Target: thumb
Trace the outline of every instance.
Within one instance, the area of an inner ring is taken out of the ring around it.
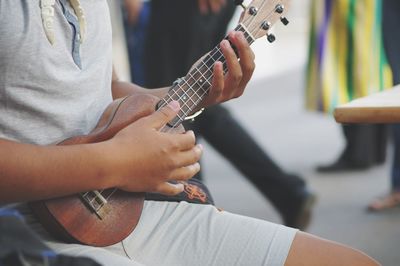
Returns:
[[[151,126],[157,129],[159,129],[166,125],[166,124],[170,121],[178,114],[180,110],[180,106],[178,101],[172,101],[165,106],[159,109],[151,115],[150,115],[149,119],[150,119]]]

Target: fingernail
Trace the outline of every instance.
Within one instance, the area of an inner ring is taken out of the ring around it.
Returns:
[[[224,47],[228,47],[228,41],[227,40],[223,40],[221,43],[222,46]]]
[[[241,32],[236,32],[236,36],[237,38],[244,39],[244,34]]]
[[[197,144],[197,146],[202,152],[204,148],[202,144]]]
[[[171,101],[168,105],[169,107],[175,111],[179,111],[180,107],[180,105],[178,101]]]
[[[194,171],[198,172],[200,169],[200,164],[198,163],[196,163],[191,166],[192,167]]]
[[[176,184],[175,185],[178,191],[178,193],[180,193],[184,191],[184,184],[180,183]]]
[[[195,139],[196,139],[196,137],[194,131],[190,130],[186,133],[189,134]]]

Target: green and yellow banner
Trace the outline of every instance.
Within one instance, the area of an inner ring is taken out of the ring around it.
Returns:
[[[345,103],[356,98],[365,96],[375,92],[381,91],[392,86],[392,74],[385,55],[382,36],[382,0],[312,0],[310,38],[309,53],[307,71],[306,98],[306,108],[331,113],[337,105]]]

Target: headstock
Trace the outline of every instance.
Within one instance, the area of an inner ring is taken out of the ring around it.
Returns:
[[[257,39],[266,35],[269,42],[275,41],[275,35],[268,33],[274,23],[279,20],[286,26],[289,22],[285,16],[288,10],[290,0],[254,0],[246,7],[242,4],[243,0],[235,0],[236,5],[240,5],[245,9],[241,16],[240,23],[244,26],[254,39]]]

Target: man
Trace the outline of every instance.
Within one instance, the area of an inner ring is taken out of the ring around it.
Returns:
[[[93,129],[102,112],[113,99],[135,94],[150,102],[143,94],[163,97],[167,92],[167,88],[149,91],[140,87],[118,81],[116,74],[112,75],[110,22],[106,0],[86,1],[68,0],[1,0],[0,5],[0,120],[0,203],[11,203],[50,198],[82,192],[113,187],[132,192],[156,192],[172,196],[182,191],[182,184],[173,184],[168,181],[187,180],[200,170],[198,161],[202,152],[201,146],[195,144],[195,137],[191,131],[180,134],[163,133],[158,130],[178,114],[179,106],[175,101],[157,111],[134,122],[110,139],[99,143],[64,146],[49,145],[69,137],[88,133]],[[362,253],[286,227],[221,211],[210,205],[146,201],[139,223],[133,232],[126,239],[112,246],[101,248],[59,242],[43,231],[22,204],[18,208],[24,212],[32,228],[36,228],[52,248],[61,253],[88,256],[105,265],[306,265],[377,265],[374,261]],[[241,58],[239,62],[227,40],[220,43],[229,71],[224,77],[221,62],[214,64],[212,87],[202,106],[224,101],[241,95],[254,70],[254,56],[241,33],[230,33],[229,38]]]

